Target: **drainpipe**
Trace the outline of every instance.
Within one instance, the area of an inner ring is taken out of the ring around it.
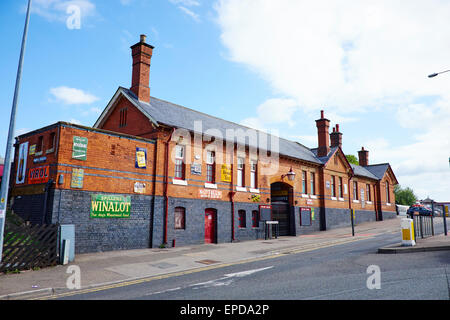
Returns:
[[[168,173],[169,153],[169,143],[170,141],[175,128],[172,128],[172,130],[167,141],[165,142],[166,146],[166,150],[165,175],[165,185],[164,189],[165,205],[164,227],[163,244],[167,244],[168,223]]]
[[[46,221],[47,209],[48,196],[49,190],[53,183],[53,180],[51,179],[46,183],[45,187],[44,198],[43,210],[42,217],[42,225],[44,225]]]
[[[354,174],[350,174],[350,176],[348,180],[348,189],[349,201],[349,205],[350,213],[351,215],[352,205],[352,198],[350,196],[351,184],[350,184],[352,179],[354,176]],[[358,192],[358,190],[355,191]]]
[[[232,238],[232,242],[235,241],[234,219],[235,212],[234,205],[234,198],[235,192],[233,191],[234,185],[234,181],[233,177],[234,173],[233,171],[234,165],[233,167],[234,157],[234,146],[233,148],[233,153],[231,159],[231,189],[230,193],[231,209],[232,219],[231,223],[232,235],[231,233]]]

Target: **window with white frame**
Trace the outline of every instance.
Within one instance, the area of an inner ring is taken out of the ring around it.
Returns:
[[[302,171],[302,192],[303,194],[307,194],[307,175],[306,171]]]
[[[180,145],[176,145],[175,160],[175,171],[174,175],[175,179],[185,180],[185,168],[184,159],[185,153],[184,146]]]
[[[355,180],[353,183],[353,200],[358,200],[358,184]]]
[[[338,187],[339,197],[342,198],[343,198],[343,182],[342,177],[339,177],[339,183]]]
[[[207,151],[206,168],[206,181],[209,183],[215,183],[215,174],[216,170],[215,165],[215,152],[213,151]]]
[[[257,161],[255,160],[251,160],[250,163],[250,187],[254,189],[258,188],[257,187]]]
[[[244,187],[245,181],[245,159],[240,157],[238,157],[237,162],[237,186],[240,187]]]
[[[332,197],[336,197],[336,190],[335,186],[336,186],[335,180],[335,176],[331,176],[331,195]]]
[[[315,195],[315,173],[313,172],[311,172],[310,177],[310,193],[311,195]]]
[[[389,203],[390,203],[390,193],[389,186],[389,182],[386,181],[386,202]]]
[[[367,201],[372,201],[371,196],[370,184],[366,184],[366,191],[367,197]]]

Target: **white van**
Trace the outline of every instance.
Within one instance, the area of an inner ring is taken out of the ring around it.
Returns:
[[[401,205],[396,205],[396,207],[397,215],[401,216],[405,216],[407,215],[407,211],[409,208],[409,206]]]

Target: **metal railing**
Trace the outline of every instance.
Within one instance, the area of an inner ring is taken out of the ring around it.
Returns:
[[[429,237],[434,236],[434,225],[433,216],[431,215],[410,215],[410,218],[413,219],[414,231],[414,237],[417,242],[418,237],[419,238],[425,238]]]

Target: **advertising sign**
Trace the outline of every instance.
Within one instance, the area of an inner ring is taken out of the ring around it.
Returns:
[[[272,220],[271,213],[272,213],[272,209],[271,205],[261,205],[259,206],[260,216],[260,220],[264,221],[268,221]]]
[[[74,188],[79,188],[79,189],[83,188],[84,172],[84,170],[82,169],[73,168],[72,171],[71,187]]]
[[[221,169],[221,181],[224,182],[231,182],[231,165],[227,164],[222,164]]]
[[[73,139],[72,158],[75,159],[86,161],[87,157],[88,138],[74,136]]]
[[[91,196],[90,218],[129,218],[131,210],[131,196],[111,195],[96,194]]]
[[[217,199],[221,199],[222,197],[222,191],[206,189],[199,189],[199,197],[204,198]]]
[[[146,167],[146,163],[147,153],[145,148],[142,148],[136,147],[136,158],[135,167],[137,168],[141,168],[145,169]]]
[[[191,174],[194,175],[201,175],[202,173],[202,168],[200,163],[195,163],[191,164]]]
[[[144,183],[139,182],[135,182],[134,187],[134,191],[135,193],[144,194],[146,191],[146,184]]]
[[[35,153],[36,148],[36,144],[32,145],[31,144],[29,151],[29,155],[34,155]]]
[[[18,167],[17,169],[16,184],[22,184],[25,182],[26,174],[27,161],[28,151],[28,142],[27,142],[20,144],[19,149]]]
[[[49,178],[49,166],[44,166],[42,167],[32,168],[29,170],[28,179],[28,183],[31,184],[39,184],[48,182]]]
[[[300,207],[300,225],[303,226],[311,226],[312,222],[311,212],[311,208],[306,208],[302,207],[301,209]]]

